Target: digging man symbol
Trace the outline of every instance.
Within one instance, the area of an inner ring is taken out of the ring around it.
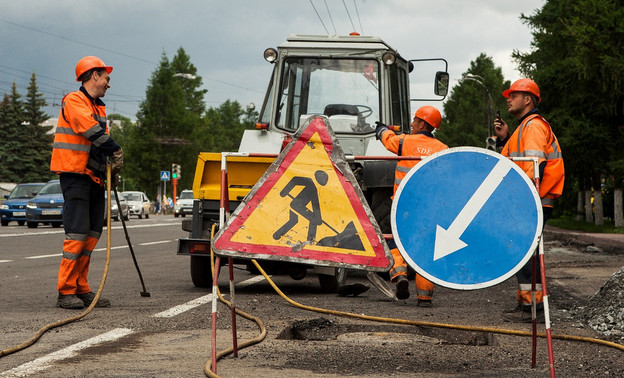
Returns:
[[[351,220],[341,233],[322,219],[318,189],[316,183],[323,187],[327,185],[329,178],[328,174],[322,170],[317,170],[314,174],[314,181],[311,177],[294,176],[285,186],[280,192],[280,197],[289,197],[293,200],[290,203],[289,219],[272,236],[274,240],[279,240],[300,222],[299,215],[308,220],[308,230],[306,241],[321,246],[344,248],[358,250],[364,250],[364,247],[357,233],[355,226]],[[317,227],[323,224],[336,234],[333,236],[327,236],[317,241]],[[302,187],[298,194],[294,195],[291,194],[296,187]]]
[[[307,177],[295,176],[289,182],[280,192],[280,196],[284,197],[288,196],[292,198],[290,205],[290,217],[288,221],[273,234],[273,239],[278,240],[285,234],[298,224],[299,220],[298,214],[302,216],[309,221],[307,241],[312,241],[316,236],[317,227],[323,223],[319,202],[318,192],[315,184],[312,179]],[[315,179],[321,186],[326,186],[328,179],[327,173],[321,170],[317,170],[314,175]],[[296,186],[303,186],[303,188],[294,198],[290,193]],[[309,203],[312,209],[308,208]]]

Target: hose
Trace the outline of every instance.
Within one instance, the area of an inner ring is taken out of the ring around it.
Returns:
[[[315,307],[301,304],[291,299],[283,293],[261,267],[255,259],[250,260],[280,297],[295,307],[310,311],[338,316],[347,317],[379,322],[427,327],[453,329],[467,331],[502,334],[507,335],[531,337],[533,336],[532,332],[486,327],[468,326],[452,324],[419,321],[402,319],[381,317],[346,312]],[[569,335],[551,334],[551,338],[561,340],[593,343],[610,347],[624,351],[624,345],[604,340],[593,338]],[[262,322],[259,318],[253,316],[245,313],[236,308],[235,312],[257,323],[261,331],[261,335],[256,338],[242,344],[239,349],[259,343],[266,337],[266,330]],[[211,371],[211,360],[208,360],[204,368],[204,373],[209,377],[221,377]],[[217,354],[217,361],[233,352],[233,347],[222,351]],[[211,263],[212,273],[214,276],[214,262],[213,258],[214,254],[211,247]],[[223,298],[217,287],[217,292],[221,301],[229,306],[231,304]],[[546,333],[538,333],[537,337],[546,338]],[[215,225],[213,225],[212,236],[214,232]]]
[[[256,323],[261,331],[257,337],[242,343],[238,345],[238,350],[257,344],[264,340],[266,336],[266,329],[263,323],[259,318],[249,314],[235,307],[235,313],[243,317]],[[209,359],[204,366],[204,372],[207,377],[218,378],[221,377],[212,371],[212,359]],[[218,353],[216,357],[216,361],[234,352],[234,348],[231,347]],[[231,310],[232,303],[224,299],[218,287],[217,288],[217,293],[219,300],[227,305]],[[214,277],[215,273],[214,258],[214,253],[211,245],[211,272]],[[211,240],[213,240],[214,232],[217,224],[213,224],[211,231]]]
[[[111,167],[109,163],[107,166],[107,204],[107,239],[106,258],[103,275],[100,284],[93,301],[86,310],[79,315],[49,324],[43,327],[28,340],[16,346],[9,348],[0,351],[0,358],[27,348],[29,347],[39,340],[44,333],[50,330],[76,321],[84,317],[90,313],[97,303],[103,290],[107,276],[110,262],[111,248],[111,195]]]
[[[285,300],[293,306],[310,311],[346,317],[350,317],[379,322],[429,327],[453,329],[469,331],[484,332],[518,336],[532,336],[531,332],[486,327],[468,326],[440,323],[381,317],[365,315],[326,309],[309,306],[298,303],[286,296],[276,285],[261,267],[256,260],[251,260],[256,267],[277,293]],[[615,348],[624,351],[624,345],[595,338],[567,335],[551,334],[552,339],[595,343]],[[537,336],[542,338],[546,337],[546,333],[538,333]]]

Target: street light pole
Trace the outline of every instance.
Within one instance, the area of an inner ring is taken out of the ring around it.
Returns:
[[[496,150],[495,143],[495,139],[491,139],[494,135],[493,124],[494,119],[493,108],[493,100],[490,92],[488,88],[484,83],[484,79],[481,76],[468,73],[468,74],[463,75],[462,80],[468,80],[473,81],[477,83],[485,89],[488,97],[487,112],[487,126],[488,134],[486,138],[486,148],[492,150]]]

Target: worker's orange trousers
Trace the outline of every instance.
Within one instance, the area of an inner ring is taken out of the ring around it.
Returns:
[[[390,271],[390,278],[392,282],[395,282],[398,277],[402,275],[407,277],[408,272],[407,265],[405,261],[397,248],[391,249],[394,261],[394,265]],[[425,278],[418,274],[416,274],[415,284],[417,293],[417,298],[421,300],[432,300],[434,289],[434,284]]]

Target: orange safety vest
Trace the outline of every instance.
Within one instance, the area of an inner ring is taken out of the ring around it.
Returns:
[[[448,146],[436,139],[431,133],[425,132],[420,132],[416,134],[405,134],[397,135],[393,132],[389,130],[382,134],[381,141],[386,149],[400,156],[428,156],[440,151],[448,148]],[[394,191],[395,193],[402,180],[407,174],[411,168],[418,164],[421,160],[400,160],[397,164],[395,174]]]
[[[532,114],[525,118],[511,136],[501,152],[502,155],[509,157],[538,157],[540,166],[543,162],[547,162],[540,181],[539,194],[541,198],[542,206],[552,207],[555,199],[561,196],[563,190],[565,174],[564,165],[561,149],[557,139],[552,130],[548,122],[538,114]],[[515,163],[533,180],[534,174],[533,162],[524,161],[516,161]]]
[[[89,175],[94,182],[102,185],[106,169],[106,155],[92,144],[88,137],[102,130],[107,134],[109,133],[107,122],[105,105],[100,101],[94,101],[81,91],[75,91],[66,95],[63,99],[54,138],[50,170],[56,173],[76,173]]]

